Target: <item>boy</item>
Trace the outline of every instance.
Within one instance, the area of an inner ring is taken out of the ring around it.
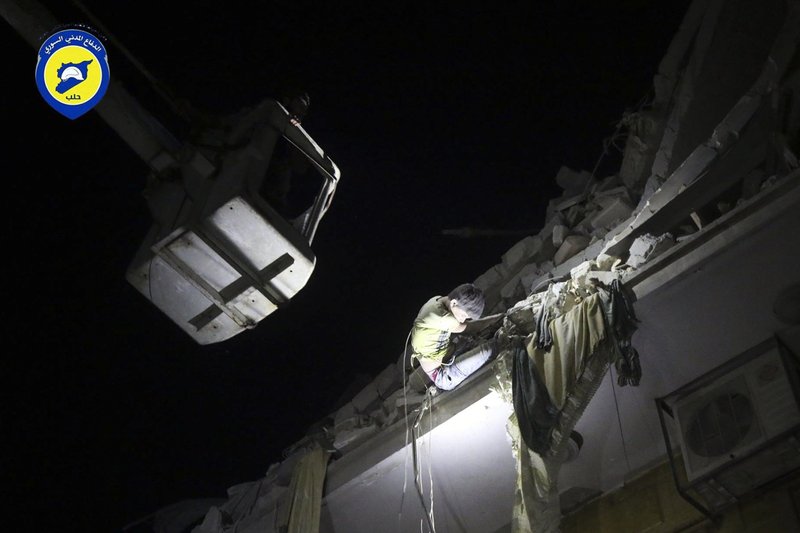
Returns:
[[[480,318],[484,308],[485,300],[483,292],[472,284],[466,283],[458,286],[446,296],[435,296],[424,304],[415,320],[411,334],[411,343],[412,357],[417,359],[422,369],[439,389],[450,390],[454,388],[482,366],[494,352],[494,341],[486,341],[446,362],[449,352],[451,334],[464,331],[468,321]]]

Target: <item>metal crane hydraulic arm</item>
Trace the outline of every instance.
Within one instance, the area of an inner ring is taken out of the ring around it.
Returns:
[[[206,128],[198,135],[206,141],[201,146],[178,139],[141,105],[120,83],[112,78],[105,96],[94,109],[149,167],[152,174],[146,195],[154,223],[129,266],[126,276],[129,282],[199,344],[218,343],[252,327],[291,298],[306,285],[317,261],[310,247],[320,221],[331,204],[340,175],[337,166],[280,103],[268,97],[250,111],[221,119],[227,128]],[[303,213],[287,221],[261,194],[278,143],[286,143],[306,160],[321,184],[315,197]],[[0,13],[16,30],[37,51],[43,38],[59,24],[45,7],[33,0],[17,0],[0,2]]]

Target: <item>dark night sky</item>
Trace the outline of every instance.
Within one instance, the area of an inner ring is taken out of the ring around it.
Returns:
[[[6,64],[3,112],[11,140],[5,151],[7,340],[3,374],[9,384],[2,434],[16,452],[4,455],[11,500],[20,502],[12,518],[20,530],[40,530],[66,516],[70,523],[57,530],[114,531],[145,514],[184,498],[223,496],[228,486],[261,477],[286,447],[300,439],[309,425],[330,413],[344,391],[359,375],[372,376],[397,359],[414,316],[424,300],[480,275],[523,235],[464,240],[443,236],[440,230],[465,226],[538,232],[547,200],[560,194],[553,181],[560,164],[591,171],[622,112],[637,106],[652,86],[652,77],[690,2],[527,2],[516,8],[447,8],[417,3],[367,3],[360,9],[304,7],[296,2],[262,2],[255,12],[221,1],[211,9],[159,10],[162,1],[86,2],[107,28],[160,80],[200,108],[229,113],[277,94],[288,79],[307,88],[313,102],[304,126],[343,171],[334,203],[316,235],[317,268],[308,284],[291,303],[248,331],[220,344],[200,347],[125,281],[124,272],[151,223],[143,198],[146,167],[94,111],[72,122],[48,108],[34,86],[35,52],[3,21]],[[148,103],[153,96],[113,43],[107,42],[112,75]],[[60,7],[62,22],[88,22],[81,12]],[[612,155],[598,173],[615,171],[620,159]]]

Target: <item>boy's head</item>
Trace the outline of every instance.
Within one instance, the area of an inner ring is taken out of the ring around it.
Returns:
[[[452,290],[448,295],[450,309],[453,314],[460,323],[464,323],[468,319],[475,319],[479,318],[483,312],[485,304],[485,298],[482,290],[470,283],[465,283]]]

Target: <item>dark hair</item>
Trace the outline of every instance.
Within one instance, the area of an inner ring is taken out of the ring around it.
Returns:
[[[458,286],[448,294],[449,300],[458,300],[458,306],[465,310],[472,320],[479,318],[483,312],[485,304],[485,297],[483,291],[471,283],[466,283]]]

